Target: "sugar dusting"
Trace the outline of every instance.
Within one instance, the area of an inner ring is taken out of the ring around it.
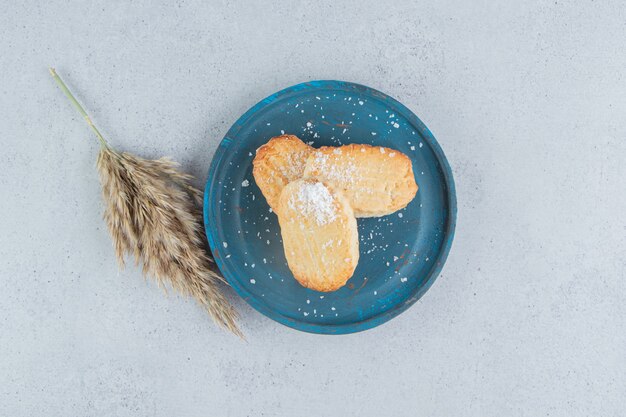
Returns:
[[[337,213],[333,198],[326,186],[319,182],[305,182],[295,195],[291,196],[288,203],[289,207],[307,216],[313,217],[316,221],[318,225],[324,225],[332,221],[337,217]]]
[[[336,164],[330,160],[330,156],[321,152],[317,151],[314,155],[315,158],[314,163],[316,170],[321,176],[333,181],[345,184],[354,182],[354,179],[357,172],[357,167],[351,158],[349,162],[340,164]],[[336,154],[341,154],[341,149],[336,149],[332,152]]]
[[[281,165],[279,169],[283,178],[290,180],[294,178],[300,177],[304,169],[305,162],[309,152],[307,149],[306,149],[286,154],[287,164]]]

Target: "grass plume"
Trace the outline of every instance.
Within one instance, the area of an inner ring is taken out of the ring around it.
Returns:
[[[101,145],[97,161],[104,203],[104,218],[111,236],[119,264],[124,267],[126,254],[132,255],[136,263],[142,265],[144,275],[153,277],[164,290],[169,285],[183,294],[193,297],[209,314],[217,324],[239,336],[244,337],[237,325],[237,313],[222,293],[219,285],[225,282],[207,251],[202,226],[202,217],[199,208],[202,198],[201,192],[191,185],[192,177],[180,171],[176,163],[166,158],[151,160],[145,159],[113,149],[98,130],[86,112],[52,67],[49,71],[61,89],[94,131]]]

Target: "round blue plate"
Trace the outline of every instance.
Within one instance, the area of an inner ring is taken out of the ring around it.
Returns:
[[[439,145],[427,127],[405,106],[383,93],[361,85],[338,81],[314,81],[289,87],[261,101],[245,113],[229,130],[217,150],[210,167],[204,197],[204,221],[209,244],[221,271],[238,294],[261,313],[289,327],[313,333],[344,334],[372,328],[403,312],[424,294],[439,274],[452,244],[456,215],[456,197],[451,170]],[[414,200],[404,209],[385,217],[358,219],[360,258],[354,275],[343,288],[331,293],[320,293],[300,286],[287,267],[276,215],[271,212],[252,175],[252,162],[256,149],[273,137],[284,133],[295,135],[315,146],[363,143],[388,147],[401,151],[411,158],[419,190]]]

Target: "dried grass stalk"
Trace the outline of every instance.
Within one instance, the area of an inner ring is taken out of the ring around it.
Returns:
[[[217,324],[239,336],[244,337],[236,324],[237,313],[220,290],[220,282],[226,283],[219,273],[212,258],[207,254],[200,211],[201,193],[190,184],[191,176],[179,171],[176,163],[168,159],[148,160],[126,153],[121,153],[111,148],[54,70],[50,69],[51,74],[94,131],[100,141],[101,147],[97,162],[105,206],[104,218],[112,238],[119,265],[123,267],[126,254],[132,254],[137,264],[142,264],[144,275],[154,277],[159,285],[166,290],[167,284],[186,295],[191,296],[202,305]]]

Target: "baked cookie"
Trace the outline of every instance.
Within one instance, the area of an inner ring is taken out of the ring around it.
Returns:
[[[339,147],[322,147],[309,154],[304,171],[304,178],[315,178],[327,184],[335,190],[342,192],[348,199],[354,211],[355,217],[374,217],[388,215],[406,206],[415,196],[418,189],[413,173],[411,160],[403,153],[389,148],[358,144],[352,144]]]
[[[339,192],[335,192],[323,183],[314,179],[302,179],[291,182],[283,188],[279,201],[277,213],[282,235],[284,250],[289,267],[297,281],[305,287],[324,292],[334,291],[343,286],[353,274],[359,260],[359,247],[357,225],[352,209],[347,199]]]
[[[257,150],[256,155],[253,161],[253,175],[256,182],[266,199],[270,207],[275,211],[278,204],[278,200],[283,187],[294,180],[302,177],[306,160],[308,156],[313,150],[313,148],[301,141],[297,136],[291,135],[282,135],[271,139]]]

